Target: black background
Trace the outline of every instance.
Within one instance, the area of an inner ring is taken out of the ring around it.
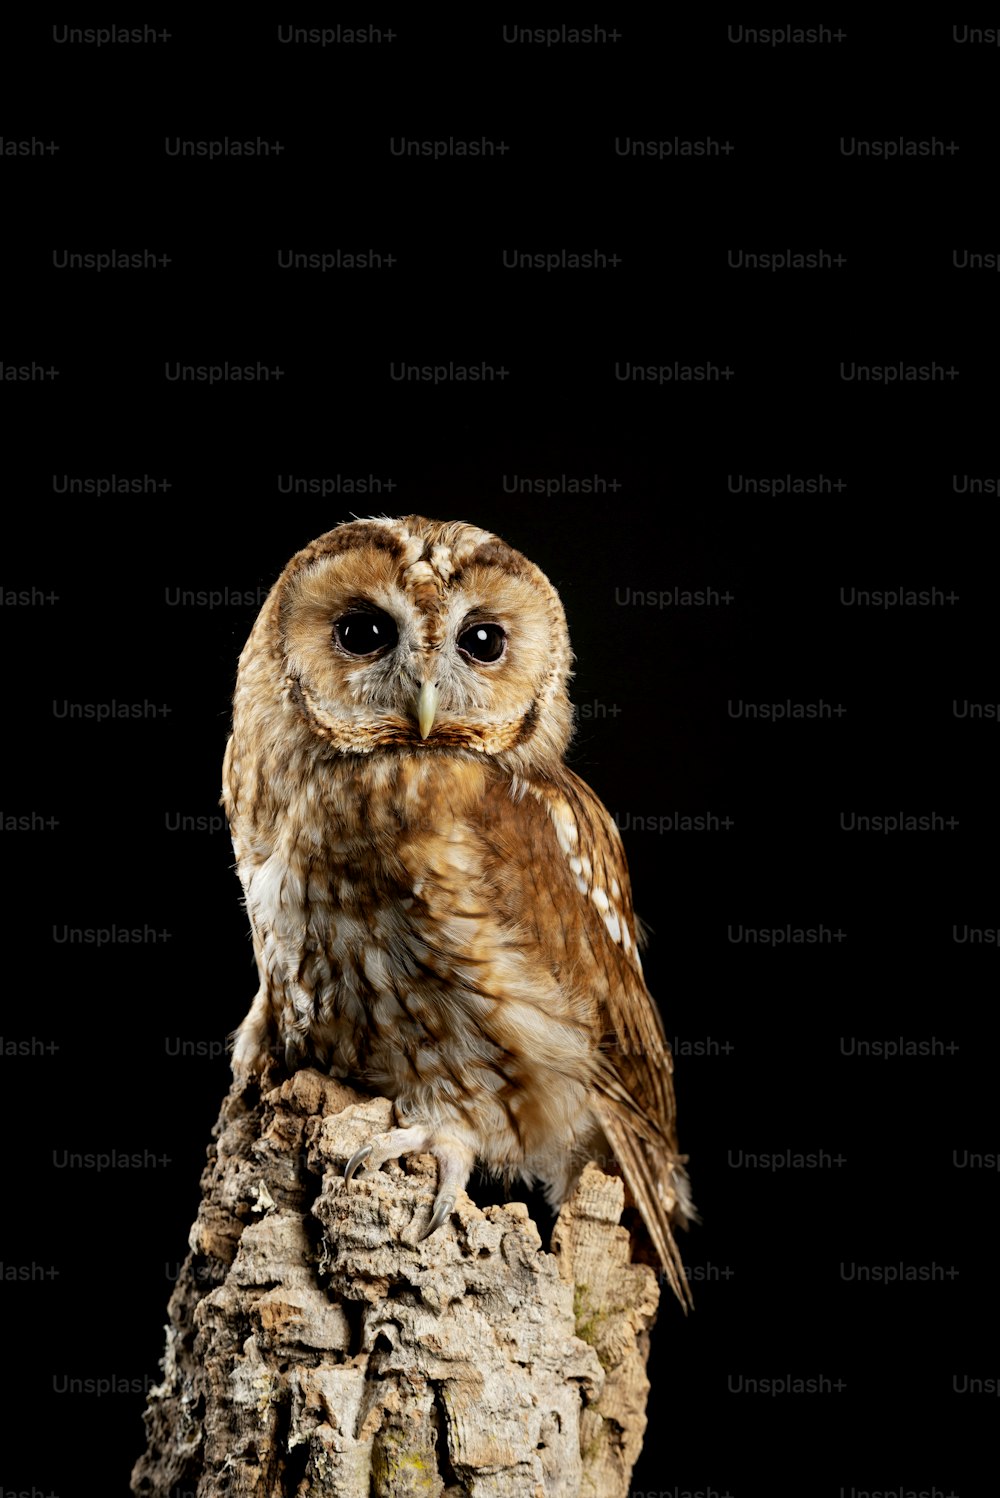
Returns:
[[[846,23],[842,42],[775,47],[734,44],[720,22],[620,23],[620,39],[590,46],[507,45],[496,19],[404,23],[381,45],[280,45],[275,23],[183,22],[149,46],[58,44],[48,23],[7,34],[4,139],[54,141],[57,152],[0,159],[6,206],[4,365],[59,369],[59,377],[0,383],[7,536],[2,581],[8,718],[3,843],[8,890],[4,1079],[9,1123],[4,1263],[42,1276],[2,1282],[17,1387],[0,1483],[7,1490],[124,1492],[142,1441],[143,1394],[62,1394],[67,1378],[156,1380],[166,1303],[196,1209],[204,1150],[229,1078],[226,1057],[173,1055],[182,1040],[214,1053],[248,1008],[256,982],[226,831],[170,831],[178,817],[215,818],[236,661],[258,605],[171,604],[179,590],[263,595],[294,550],[351,515],[421,513],[494,529],[543,568],[563,595],[578,661],[572,692],[582,713],[571,761],[620,820],[638,909],[653,930],[645,971],[676,1046],[681,1135],[704,1224],[683,1241],[697,1308],[687,1320],[665,1297],[653,1342],[650,1436],[633,1478],[636,1493],[796,1494],[909,1489],[978,1495],[993,1405],[955,1386],[996,1375],[995,1174],[955,1162],[997,1148],[993,1044],[997,947],[956,942],[953,928],[996,929],[996,720],[956,716],[953,703],[997,703],[995,493],[957,492],[967,477],[996,480],[996,272],[956,268],[952,251],[996,252],[996,47],[957,44],[951,28]],[[503,366],[507,378],[480,384],[394,382],[390,362]],[[510,250],[617,253],[618,267],[550,273],[502,267]],[[280,141],[278,156],[194,161],[165,152],[173,138]],[[280,367],[280,381],[207,385],[166,380],[167,363]],[[104,272],[56,268],[54,254],[115,250],[165,253],[168,267]],[[842,268],[772,272],[729,267],[736,250],[840,253]],[[491,158],[401,159],[389,147],[398,138],[506,141]],[[958,377],[888,386],[842,380],[841,363],[957,368]],[[280,270],[279,250],[393,254],[378,270]],[[729,367],[730,379],[657,385],[616,380],[616,364]],[[889,160],[841,154],[848,138],[955,142],[951,155]],[[615,154],[623,138],[731,141],[731,154],[634,158]],[[844,815],[937,814],[957,826],[885,834],[843,831]],[[730,939],[739,928],[825,928],[846,938],[777,949]],[[772,1397],[733,1392],[743,1377],[840,1380],[840,1392]],[[146,1169],[63,1169],[63,1153],[114,1150],[169,1158]],[[278,476],[381,480],[371,493],[279,494]],[[846,607],[852,589],[940,589],[929,606]],[[734,704],[823,703],[846,712],[808,720],[748,720]],[[59,932],[115,926],[170,934],[135,946],[67,944]],[[858,1283],[845,1265],[940,1267],[930,1283]],[[830,480],[819,493],[734,493],[735,475]],[[67,476],[169,483],[140,494],[54,493]],[[746,1155],[820,1152],[843,1163],[779,1171],[739,1166]],[[896,1038],[943,1043],[932,1056],[862,1057],[844,1051]],[[169,708],[111,722],[65,717],[66,702]],[[636,593],[713,589],[730,602],[637,604]],[[600,481],[596,493],[506,491],[560,478]],[[732,824],[695,832],[668,820],[710,813]],[[22,1442],[22,1416],[49,1435]]]

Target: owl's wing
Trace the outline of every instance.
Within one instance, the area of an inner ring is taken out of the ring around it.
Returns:
[[[522,870],[517,923],[537,940],[540,957],[568,988],[589,999],[600,1056],[594,1081],[596,1113],[623,1172],[672,1287],[683,1305],[692,1303],[671,1223],[695,1216],[676,1136],[672,1059],[660,1016],[643,980],[626,858],[616,824],[593,791],[578,777],[566,770],[558,781],[530,785],[517,814],[505,818],[504,831],[515,843],[504,848],[511,866]]]

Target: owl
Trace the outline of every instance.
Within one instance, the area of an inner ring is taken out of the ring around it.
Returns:
[[[670,1283],[684,1306],[691,1298],[672,1230],[696,1217],[676,1139],[672,1062],[659,1014],[645,986],[625,855],[616,824],[594,793],[564,762],[574,720],[567,687],[573,657],[560,596],[541,570],[497,537],[471,525],[412,517],[353,520],[325,533],[292,558],[267,598],[240,659],[222,793],[250,924],[261,986],[233,1042],[236,1074],[262,1073],[276,1058],[289,1069],[312,1064],[394,1100],[398,1127],[371,1140],[346,1164],[346,1178],[409,1153],[430,1153],[438,1163],[437,1193],[424,1238],[445,1223],[474,1166],[543,1188],[552,1207],[565,1201],[587,1159],[616,1159]]]

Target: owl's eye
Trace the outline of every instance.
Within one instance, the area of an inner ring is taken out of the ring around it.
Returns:
[[[458,639],[458,649],[464,654],[479,662],[489,663],[497,661],[503,655],[506,643],[506,633],[499,625],[490,623],[479,623],[466,630]]]
[[[337,640],[346,652],[358,657],[366,657],[380,652],[396,644],[398,637],[397,625],[388,615],[380,611],[370,610],[345,615],[335,623],[334,630]]]

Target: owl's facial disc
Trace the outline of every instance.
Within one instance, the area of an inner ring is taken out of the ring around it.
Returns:
[[[571,655],[558,596],[538,569],[482,531],[411,518],[404,522],[357,522],[329,534],[330,547],[291,564],[279,600],[281,642],[292,700],[314,732],[340,753],[362,753],[407,747],[426,752],[467,750],[494,756],[516,749],[520,765],[562,751],[572,722],[564,685]]]
[[[471,705],[462,689],[464,677],[472,669],[495,666],[506,653],[508,632],[500,623],[475,618],[476,610],[451,631],[447,619],[424,618],[425,631],[418,631],[425,648],[402,644],[399,637],[406,634],[405,621],[398,626],[392,614],[360,599],[333,623],[332,635],[335,653],[359,662],[385,661],[385,668],[371,678],[372,704],[385,702],[385,686],[392,688],[393,673],[399,678],[399,693],[390,705],[402,716],[415,720],[422,741],[430,736],[442,703],[442,683],[453,713]]]

